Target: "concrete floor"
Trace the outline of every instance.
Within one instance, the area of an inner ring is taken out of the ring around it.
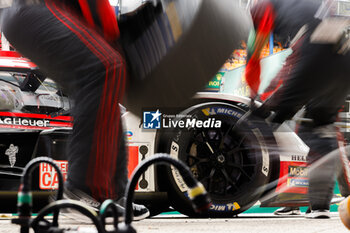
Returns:
[[[224,233],[228,232],[233,233],[237,232],[240,233],[302,233],[342,233],[349,232],[342,223],[337,213],[332,213],[332,218],[315,220],[306,219],[302,216],[288,217],[278,217],[271,214],[241,214],[238,218],[224,219],[196,219],[188,218],[182,215],[159,215],[155,217],[132,223],[132,225],[138,233],[154,233],[158,232],[167,233]],[[87,229],[80,232],[94,232],[92,224],[86,224],[78,223],[66,217],[61,217],[60,226],[63,227],[79,227]],[[19,232],[19,227],[11,224],[9,218],[2,218],[0,221],[0,233]],[[107,229],[113,229],[110,224]]]

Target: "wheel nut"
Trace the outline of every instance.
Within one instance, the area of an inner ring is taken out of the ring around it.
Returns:
[[[225,161],[225,157],[223,155],[219,155],[217,158],[217,161],[220,163],[224,163]]]

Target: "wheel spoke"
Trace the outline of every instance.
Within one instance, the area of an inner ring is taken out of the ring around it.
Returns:
[[[239,169],[243,175],[245,175],[251,182],[252,178],[245,172],[243,167],[239,165],[232,163],[228,163],[229,166]]]
[[[203,141],[208,141],[207,136],[204,131],[201,131],[201,135],[203,139]]]
[[[222,139],[223,134],[221,130],[217,129],[219,130],[215,130],[215,134],[214,138],[215,140],[217,136],[220,136]],[[222,140],[220,138],[217,140]]]
[[[235,123],[232,124],[231,123],[229,127],[223,135],[221,139],[220,146],[219,144],[219,149],[224,149],[224,140],[228,135],[233,130],[235,125],[237,124]],[[244,140],[245,140],[245,136],[242,136],[241,139],[236,147],[240,147]]]
[[[210,143],[210,138],[209,138],[206,136],[204,131],[201,131],[201,132],[194,136],[194,139],[193,137],[194,142],[197,146],[202,145],[206,147],[209,151],[211,154],[215,154],[215,149],[214,151],[215,146],[214,148]],[[202,140],[201,141],[198,137],[198,135],[200,135]]]
[[[229,176],[224,168],[222,168],[221,171],[225,178],[227,182],[231,184],[237,191],[238,189],[238,188],[231,178]],[[225,190],[225,195],[226,193],[226,188]]]
[[[209,178],[212,179],[216,171],[215,168],[212,168],[210,174],[209,173]]]
[[[245,136],[243,136],[239,142],[237,146],[237,147],[241,147],[242,144],[245,139]]]
[[[187,161],[188,159],[192,159],[195,161],[190,165],[188,161],[188,164],[190,167],[191,168],[199,164],[204,163],[210,162],[210,159],[208,158],[199,158],[195,156],[188,154],[187,157]]]
[[[211,188],[212,179],[216,171],[215,168],[212,168],[209,175],[204,177],[201,179],[200,180],[201,183],[205,183],[203,182],[207,181],[207,185],[208,184],[206,188],[209,193]]]
[[[199,135],[198,133],[197,135],[196,135],[193,137],[194,143],[198,145],[198,144],[202,144],[203,143],[203,139],[204,138],[200,137],[202,140],[199,140],[198,134]]]
[[[209,176],[208,191],[211,192],[211,186],[213,185],[211,185],[213,181],[213,177],[216,171],[213,167],[209,175]]]
[[[212,179],[213,175],[214,177],[215,172],[215,168],[212,168],[209,174],[209,175],[203,177],[200,181],[201,182],[208,179]]]
[[[215,153],[213,149],[207,140],[205,143],[208,149],[210,150],[211,154],[214,154]]]
[[[210,142],[209,144],[210,138],[207,137],[204,131],[201,131],[201,134],[200,134],[203,140],[204,141],[198,143],[201,143],[205,144],[205,145],[209,150],[211,154],[214,154],[215,152],[213,148],[210,144]]]
[[[232,129],[234,125],[235,124],[231,124],[227,131],[224,133],[221,139],[221,141],[219,145],[219,149],[223,149],[224,147],[224,140],[227,136],[229,132],[231,132]]]

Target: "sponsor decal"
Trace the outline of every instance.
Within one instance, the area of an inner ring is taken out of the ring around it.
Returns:
[[[307,167],[293,166],[289,166],[288,169],[288,173],[290,177],[303,177],[307,178],[308,176],[308,169]]]
[[[125,133],[125,137],[127,140],[131,140],[133,135],[133,132],[131,131],[126,131]]]
[[[277,193],[286,193],[303,194],[301,195],[307,194],[308,190],[308,186],[304,186],[308,181],[308,171],[307,162],[281,161],[280,164],[280,172],[279,176],[278,183],[276,190]],[[297,182],[290,180],[302,180]],[[293,186],[290,185],[295,185]]]
[[[58,183],[58,178],[56,170],[49,164],[45,163],[40,163],[39,170],[39,185],[40,189],[46,189],[44,190],[53,189],[57,189],[59,184]],[[66,180],[67,176],[68,161],[62,160],[55,160],[56,165],[57,164],[61,171],[63,175],[64,181]]]
[[[163,114],[161,114],[158,109],[157,111],[147,111],[143,112],[143,128],[146,129],[160,129],[161,123],[161,121],[160,116]]]
[[[47,129],[57,127],[72,127],[72,117],[66,116],[51,117],[51,116],[43,114],[22,113],[6,112],[0,112],[0,128],[5,128],[28,129]]]
[[[202,119],[198,119],[194,116],[177,114],[178,115],[167,115],[163,114],[159,110],[155,111],[143,111],[143,129],[157,129],[164,128],[162,129],[173,128],[220,128],[222,122],[213,118],[209,118],[204,120]]]
[[[309,180],[307,179],[300,179],[288,178],[287,183],[287,187],[308,187],[309,184]]]
[[[240,209],[240,205],[236,202],[232,202],[234,203],[220,204],[213,204],[210,206],[210,210],[212,211],[225,212],[230,211],[234,211]]]
[[[13,144],[10,144],[10,146],[5,152],[5,156],[6,154],[9,158],[9,162],[11,167],[15,167],[14,166],[16,162],[16,154],[17,154],[19,150],[18,146],[14,146]]]
[[[215,77],[210,81],[209,82],[205,88],[206,91],[213,91],[217,92],[220,91],[221,84],[223,83],[223,77],[225,74],[225,72],[220,72],[218,73],[217,73]]]
[[[39,119],[30,119],[22,118],[6,117],[8,118],[4,118],[0,119],[0,124],[5,125],[23,126],[27,126],[44,127],[48,127],[50,121],[49,120]]]
[[[302,155],[291,155],[291,160],[294,161],[301,161],[306,162],[307,160],[306,161],[306,156]]]
[[[212,107],[208,108],[202,109],[203,114],[207,116],[218,115],[225,115],[232,116],[236,118],[241,118],[242,116],[242,114],[233,109],[229,108],[221,107]]]

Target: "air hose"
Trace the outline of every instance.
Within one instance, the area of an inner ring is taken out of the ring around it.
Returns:
[[[126,190],[126,207],[124,215],[125,219],[124,226],[120,230],[130,233],[135,232],[130,225],[132,221],[132,203],[134,196],[135,188],[140,177],[147,169],[151,165],[156,164],[164,164],[171,165],[178,169],[184,181],[189,188],[188,195],[192,202],[193,209],[197,212],[203,212],[207,210],[211,205],[211,201],[208,194],[205,189],[203,185],[194,178],[191,172],[187,166],[182,162],[171,157],[167,154],[155,154],[147,159],[142,161],[136,168],[133,172],[131,180],[128,183]]]
[[[211,202],[208,194],[202,184],[195,179],[187,166],[180,161],[172,158],[166,154],[157,154],[142,161],[134,171],[127,185],[126,192],[126,206],[124,214],[124,223],[118,224],[118,212],[116,204],[111,200],[107,200],[103,202],[100,208],[99,215],[94,211],[81,202],[74,200],[61,200],[63,196],[63,177],[59,168],[52,159],[45,157],[39,157],[30,161],[25,168],[23,174],[21,181],[21,185],[18,194],[18,211],[19,217],[11,221],[21,226],[20,233],[28,233],[31,227],[36,233],[50,233],[85,232],[84,230],[63,229],[58,227],[58,217],[60,209],[68,208],[73,209],[89,218],[95,226],[98,233],[110,233],[114,232],[127,233],[136,233],[136,231],[131,225],[133,216],[132,207],[132,202],[134,197],[135,187],[141,175],[153,164],[164,164],[171,165],[178,169],[184,181],[189,188],[188,195],[192,202],[193,207],[196,212],[205,212],[210,206]],[[34,168],[41,163],[48,163],[55,169],[58,175],[59,186],[57,193],[57,200],[44,207],[38,214],[36,218],[31,219],[32,198],[31,191],[31,174]],[[114,231],[107,231],[105,228],[105,219],[110,212],[113,215]],[[54,213],[52,224],[43,218],[51,213]],[[91,232],[91,227],[88,231]]]
[[[58,232],[64,232],[67,230],[58,228],[58,225],[54,226],[47,223],[44,219],[45,216],[53,212],[57,212],[61,209],[71,208],[75,210],[89,218],[95,226],[98,233],[104,233],[106,232],[103,226],[98,217],[98,214],[93,210],[87,207],[82,202],[74,200],[59,200],[49,204],[40,211],[35,219],[32,221],[31,226],[36,232],[45,232],[49,233]]]
[[[58,218],[60,209],[67,208],[73,209],[77,211],[91,219],[96,228],[99,233],[103,233],[107,232],[104,228],[104,213],[100,217],[102,221],[99,220],[97,213],[86,206],[81,202],[73,200],[61,200],[63,197],[63,182],[64,182],[62,173],[56,163],[51,159],[47,157],[38,157],[29,162],[24,169],[18,194],[17,207],[18,205],[18,218],[12,220],[12,223],[17,224],[21,226],[20,231],[22,233],[29,233],[29,229],[32,228],[36,232],[66,232],[66,230],[58,228]],[[58,184],[59,184],[56,197],[56,201],[51,203],[42,209],[38,214],[36,218],[31,219],[32,209],[31,177],[33,170],[41,163],[48,163],[54,168],[58,176]],[[102,204],[105,210],[111,209],[116,217],[117,215],[117,210],[110,204],[111,200],[107,200]],[[53,213],[53,220],[51,224],[43,218],[50,213]],[[114,224],[115,228],[118,224]]]
[[[31,179],[31,175],[34,169],[41,163],[47,163],[51,165],[56,171],[58,175],[59,188],[58,189],[56,199],[58,200],[62,199],[63,195],[63,176],[57,164],[51,159],[47,157],[39,157],[30,161],[25,167],[21,179],[21,183],[18,194],[17,199],[17,203],[18,213],[19,217],[17,219],[13,219],[12,222],[13,223],[21,225],[21,233],[28,233],[30,226],[31,222],[32,206]],[[55,210],[53,220],[53,226],[58,226],[58,220],[59,212]]]

